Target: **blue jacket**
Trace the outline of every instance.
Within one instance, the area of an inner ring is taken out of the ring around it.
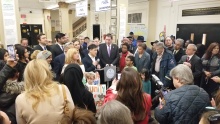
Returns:
[[[156,108],[154,113],[155,117],[156,120],[161,124],[198,124],[202,113],[205,108],[206,107],[210,105],[209,96],[206,92],[206,91],[199,87],[195,85],[184,85],[174,90],[167,93],[162,101],[164,105],[162,105],[162,108]]]
[[[143,68],[148,69],[150,68],[150,55],[146,52],[145,51],[141,58],[139,58],[139,54],[138,51],[135,55],[135,65],[137,68],[138,72],[140,72]]]
[[[173,69],[176,65],[176,64],[173,54],[169,52],[166,50],[165,49],[162,57],[162,58],[160,62],[160,66],[159,77],[158,77],[163,83],[165,87],[170,87],[172,85],[172,81],[170,75],[169,76],[171,69]],[[152,67],[151,65],[151,70],[152,74],[155,74],[155,65],[157,57],[157,54],[154,54],[152,58],[153,58]]]
[[[53,62],[54,66],[52,70],[53,70],[53,71],[56,75],[56,79],[54,80],[58,80],[60,76],[62,70],[65,60],[65,54],[63,54],[65,53],[61,54],[55,57]]]

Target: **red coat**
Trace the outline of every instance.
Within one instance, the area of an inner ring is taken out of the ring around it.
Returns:
[[[136,124],[148,124],[149,119],[150,115],[151,105],[152,107],[151,96],[149,94],[145,93],[143,93],[145,106],[146,109],[147,107],[146,112],[147,113],[145,119],[139,122],[134,123]],[[106,95],[104,100],[104,104],[107,102],[112,100],[116,98],[117,96],[116,86],[111,86],[108,90],[107,88]]]

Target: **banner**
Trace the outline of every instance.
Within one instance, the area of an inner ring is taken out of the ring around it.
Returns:
[[[88,4],[87,0],[84,1],[76,3],[76,17],[78,17],[87,16],[88,10]]]
[[[106,93],[106,85],[104,84],[100,84],[102,85],[88,85],[88,89],[93,95],[94,101],[95,99],[95,104],[98,111],[101,107],[102,107]]]
[[[15,4],[14,0],[3,0],[1,1],[2,5],[0,6],[2,6],[1,10],[2,8],[3,19],[3,23],[4,33],[5,43],[8,45],[12,44],[16,44],[18,42],[17,29],[17,23],[15,11]]]
[[[111,0],[95,0],[96,4],[96,11],[104,11],[112,9],[111,8]]]

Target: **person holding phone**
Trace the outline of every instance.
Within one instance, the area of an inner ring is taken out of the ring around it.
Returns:
[[[156,108],[154,114],[156,120],[161,124],[198,124],[200,119],[200,116],[203,111],[206,107],[210,105],[210,101],[208,93],[204,90],[196,85],[193,85],[193,76],[192,71],[188,66],[183,64],[179,64],[179,65],[172,69],[170,73],[171,78],[172,76],[174,86],[176,89],[169,92],[165,95],[164,95],[163,99],[160,99],[160,104]]]
[[[132,118],[135,123],[136,124],[148,124],[149,119],[150,115],[150,110],[152,105],[151,100],[151,96],[148,94],[143,92],[142,89],[142,82],[140,76],[138,72],[132,68],[126,68],[122,71],[120,80],[114,79],[112,83],[112,86],[106,91],[106,95],[104,101],[104,103],[106,103],[114,99],[118,100],[130,109]]]

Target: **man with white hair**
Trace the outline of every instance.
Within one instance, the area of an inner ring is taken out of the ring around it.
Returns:
[[[193,72],[194,80],[194,84],[198,85],[199,86],[200,86],[200,82],[202,73],[202,62],[200,58],[196,55],[195,54],[197,50],[197,48],[195,44],[189,44],[187,47],[186,51],[186,55],[182,56],[182,57],[178,63],[178,64],[182,64],[186,65],[191,68],[192,72]]]
[[[163,82],[165,88],[166,87],[172,87],[171,78],[169,75],[171,69],[175,67],[176,65],[176,61],[175,63],[174,56],[167,50],[166,50],[163,42],[158,42],[156,45],[156,54],[154,54],[152,58],[153,58],[152,67],[151,65],[151,70],[152,74],[153,74],[157,75],[162,82]]]
[[[156,120],[161,124],[198,124],[202,113],[205,109],[205,107],[209,106],[210,105],[209,96],[207,92],[203,89],[195,85],[191,85],[193,84],[193,76],[192,71],[185,65],[181,64],[173,68],[170,72],[170,76],[172,77],[174,86],[176,89],[169,92],[161,99],[160,98],[160,103],[158,107],[156,108],[154,113],[155,117]]]
[[[182,56],[186,54],[185,53],[183,49],[184,40],[182,39],[178,39],[180,38],[176,39],[173,53],[174,57],[177,63],[178,62],[179,62]]]

